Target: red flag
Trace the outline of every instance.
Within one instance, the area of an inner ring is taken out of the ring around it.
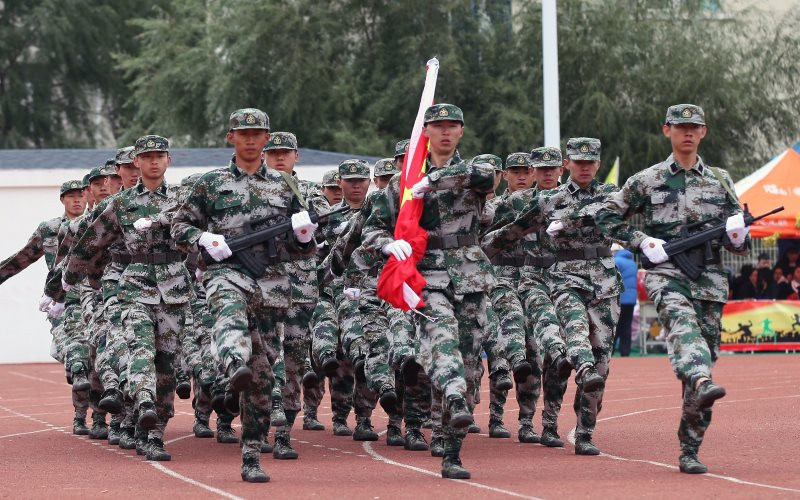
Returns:
[[[400,208],[394,234],[395,240],[403,239],[412,246],[412,256],[403,261],[398,261],[394,256],[390,256],[379,277],[377,291],[378,296],[401,310],[409,310],[424,306],[421,296],[426,283],[416,266],[426,252],[428,233],[418,225],[423,209],[423,200],[411,198],[411,188],[425,176],[428,152],[428,140],[423,131],[425,110],[432,105],[438,73],[439,64],[437,59],[433,58],[427,62],[426,80],[411,137],[408,152],[405,158],[401,174],[400,191]]]

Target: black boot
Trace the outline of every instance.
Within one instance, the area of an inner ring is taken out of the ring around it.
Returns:
[[[135,430],[135,447],[137,454],[142,456],[146,455],[147,450],[148,446],[148,431],[147,431],[138,427]]]
[[[679,468],[680,472],[690,474],[702,474],[707,472],[707,466],[700,462],[696,453],[690,452],[685,452],[680,455],[679,462]]]
[[[512,368],[513,378],[515,382],[520,383],[524,382],[528,376],[532,375],[533,369],[530,363],[527,360],[523,359],[518,361],[514,364]]]
[[[425,451],[429,450],[429,446],[420,430],[412,428],[410,430],[407,426],[404,442],[404,449],[412,451]]]
[[[208,420],[203,420],[197,417],[196,417],[194,422],[193,429],[194,436],[198,438],[210,438],[214,437],[214,432],[210,429]]]
[[[273,397],[271,402],[270,421],[270,425],[276,427],[281,427],[287,425],[287,417],[282,406],[282,399],[279,397]]]
[[[499,420],[490,419],[489,426],[489,438],[511,438],[511,433],[504,426],[503,422]]]
[[[504,369],[500,369],[495,372],[491,375],[492,382],[496,390],[503,391],[509,390],[513,388],[513,383],[508,371]]]
[[[108,434],[108,444],[114,446],[118,445],[120,441],[122,434],[119,422],[112,421],[109,427]]]
[[[474,424],[474,420],[472,415],[464,398],[458,395],[452,395],[448,397],[447,401],[449,416],[449,425],[457,429],[462,429]]]
[[[119,447],[122,449],[131,450],[136,448],[136,441],[134,435],[134,430],[133,426],[128,428],[122,428],[119,443]]]
[[[261,441],[260,448],[260,453],[264,454],[271,453],[274,451],[273,446],[269,443],[268,438],[269,437],[265,435],[264,439]]]
[[[354,375],[356,381],[362,383],[366,382],[365,363],[364,357],[362,356],[355,360],[353,365]]]
[[[275,459],[285,460],[298,459],[298,452],[292,448],[290,441],[290,434],[286,431],[276,431],[273,452],[272,452]]]
[[[81,363],[75,363],[71,368],[72,391],[76,392],[89,390],[91,387],[86,371],[86,370]]]
[[[102,396],[97,406],[102,410],[114,415],[118,414],[122,411],[123,403],[123,397],[122,392],[115,388],[111,388],[104,391]]]
[[[325,426],[317,419],[316,411],[307,411],[304,416],[303,421],[303,430],[307,430],[318,431],[325,430]]]
[[[554,358],[550,365],[550,368],[557,377],[558,380],[564,380],[568,378],[572,370],[572,366],[567,357],[564,353],[560,353],[556,358]]]
[[[518,432],[518,438],[521,443],[539,443],[541,440],[541,436],[535,432],[531,423],[525,422],[520,425]]]
[[[228,366],[227,372],[226,372],[230,380],[230,384],[233,392],[238,393],[250,387],[253,377],[253,372],[243,361],[235,357]]]
[[[604,388],[605,381],[593,365],[587,367],[580,370],[580,374],[576,376],[575,381],[578,386],[584,392],[590,392]]]
[[[463,467],[462,463],[459,456],[446,454],[443,459],[441,474],[442,478],[453,479],[470,479],[471,476],[469,471]]]
[[[474,423],[467,427],[467,432],[469,433],[473,433],[477,434],[481,432],[481,427]]]
[[[90,431],[86,425],[84,418],[75,417],[73,421],[73,434],[78,435],[88,435]]]
[[[321,367],[323,371],[327,377],[333,377],[336,373],[339,367],[339,363],[336,358],[335,354],[331,354],[322,358]]]
[[[151,430],[155,428],[158,418],[155,408],[154,402],[148,396],[143,396],[143,398],[138,405],[138,415],[137,426],[138,426],[145,430]]]
[[[333,421],[333,434],[336,436],[349,436],[353,435],[353,430],[350,429],[344,419],[334,418]]]
[[[213,384],[211,390],[211,401],[210,403],[212,408],[217,415],[221,415],[226,412],[225,403],[225,393],[223,389],[217,384]]]
[[[392,415],[397,413],[397,406],[398,400],[397,395],[395,390],[393,386],[387,385],[382,388],[380,393],[379,402],[381,406],[388,415]]]
[[[256,483],[262,483],[269,482],[270,478],[263,470],[260,465],[258,456],[256,455],[247,454],[243,456],[243,462],[241,470],[242,481]]]
[[[217,425],[216,434],[216,438],[217,442],[225,444],[234,444],[239,442],[239,440],[231,426],[230,422],[222,422],[218,420]]]
[[[585,435],[576,435],[575,448],[575,454],[580,455],[595,456],[600,454],[600,450],[596,446],[591,440],[591,436]]]
[[[158,438],[150,438],[148,441],[148,445],[146,453],[146,459],[150,461],[171,461],[171,456],[164,448],[164,444],[162,439]]]
[[[430,449],[431,456],[436,457],[444,457],[444,437],[433,437],[431,442]]]
[[[89,439],[108,439],[108,428],[105,419],[105,413],[93,412],[92,418],[93,422],[92,427],[89,432]]]
[[[405,440],[399,427],[390,424],[387,428],[386,438],[386,442],[388,446],[405,446]]]
[[[377,441],[378,437],[378,434],[374,432],[373,427],[369,418],[367,417],[360,418],[359,416],[356,428],[353,434],[353,441]]]
[[[225,391],[224,400],[224,406],[225,410],[233,414],[238,414],[240,410],[240,393],[232,390]]]
[[[699,387],[696,389],[697,405],[699,410],[704,410],[711,407],[717,399],[720,399],[726,395],[726,391],[723,387],[715,385],[709,378],[701,383]]]
[[[180,399],[189,399],[191,395],[191,385],[189,381],[185,380],[178,383],[176,387],[176,393]]]
[[[560,438],[557,432],[556,428],[552,427],[545,426],[542,433],[540,443],[545,446],[550,447],[556,447],[560,448],[564,446],[564,442]]]
[[[319,383],[319,378],[314,370],[307,370],[302,377],[302,385],[304,389],[309,390],[315,388]]]

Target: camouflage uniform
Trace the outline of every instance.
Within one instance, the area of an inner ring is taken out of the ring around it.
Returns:
[[[226,374],[230,367],[247,365],[254,375],[250,387],[239,394],[242,424],[243,459],[257,458],[268,426],[270,399],[273,409],[280,409],[281,402],[274,397],[273,386],[279,395],[286,381],[280,326],[293,302],[292,287],[284,262],[312,254],[315,249],[314,242],[299,243],[293,235],[285,235],[276,240],[277,257],[269,260],[262,276],[255,276],[234,258],[210,263],[204,277],[208,306],[214,319],[214,336],[222,365]],[[284,221],[292,214],[302,211],[303,207],[290,186],[291,177],[266,167],[264,162],[252,176],[237,165],[234,158],[227,168],[211,171],[201,177],[173,219],[172,234],[178,245],[190,252],[199,252],[198,241],[206,230],[229,238],[241,234],[246,223],[269,217],[277,217]],[[231,130],[247,128],[269,129],[268,117],[262,111],[249,108],[231,114]],[[252,248],[261,255],[266,246]]]
[[[719,258],[719,247],[743,255],[749,250],[749,237],[737,248],[724,236],[713,243],[713,263],[706,264],[698,280],[691,280],[670,261],[658,265],[647,271],[644,283],[650,299],[655,304],[661,324],[666,328],[669,356],[675,375],[683,383],[684,406],[678,433],[682,452],[696,456],[711,418],[711,408],[700,409],[696,402],[695,383],[702,377],[710,378],[713,365],[719,355],[721,310],[728,297],[727,274]],[[622,188],[602,205],[594,217],[599,228],[613,238],[630,242],[637,250],[647,236],[669,241],[681,237],[680,230],[684,225],[705,221],[723,220],[742,211],[733,191],[733,183],[727,171],[707,166],[699,155],[691,169],[683,169],[671,154],[667,159],[631,176]],[[705,123],[703,109],[692,105],[677,105],[669,108],[665,123]],[[627,219],[637,213],[642,215],[642,231],[630,226]],[[697,260],[702,259],[702,248],[698,248],[694,256]]]
[[[479,224],[486,194],[493,190],[494,170],[491,165],[483,163],[466,164],[457,153],[442,166],[431,165],[429,156],[427,178],[434,190],[425,195],[420,225],[429,234],[426,252],[417,265],[427,284],[422,293],[425,305],[420,311],[434,321],[415,317],[420,345],[421,363],[431,379],[433,387],[445,398],[466,398],[468,407],[472,410],[475,380],[465,373],[465,368],[480,362],[481,341],[486,325],[487,296],[495,282],[491,265],[478,245]],[[374,199],[372,212],[364,224],[364,244],[379,256],[386,245],[394,241],[393,230],[399,207],[399,176],[395,176],[385,190]],[[449,410],[445,407],[444,424],[446,455],[457,457],[465,431],[449,426]],[[451,105],[443,104],[428,108],[425,119],[446,119],[463,121],[461,110]]]

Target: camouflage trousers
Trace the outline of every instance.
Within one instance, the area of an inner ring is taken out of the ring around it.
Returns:
[[[508,266],[496,266],[497,274],[497,283],[490,294],[491,302],[490,326],[487,332],[484,348],[489,360],[490,374],[494,374],[498,368],[509,370],[509,366],[525,358],[526,354],[526,320],[521,301],[518,293],[519,273],[518,269]],[[491,324],[492,318],[496,318],[496,326]],[[504,361],[493,361],[495,359]]]
[[[578,369],[588,363],[593,364],[597,371],[605,380],[608,376],[610,359],[612,353],[614,333],[620,310],[619,297],[599,299],[594,298],[592,292],[574,288],[564,288],[554,292],[553,303],[567,338],[567,353],[574,366]],[[591,436],[595,428],[597,416],[601,410],[604,388],[590,392],[576,391],[574,409],[578,418],[576,434]]]
[[[390,364],[390,357],[391,349],[389,320],[384,302],[376,296],[376,290],[369,288],[361,290],[361,296],[357,303],[359,315],[361,319],[361,328],[366,347],[365,371],[368,387],[373,393],[380,394],[383,389],[396,387],[395,370]]]
[[[401,363],[408,357],[419,359],[418,353],[419,347],[415,337],[414,323],[408,319],[408,313],[393,307],[386,302],[382,302],[382,309],[388,321],[388,340],[390,341],[389,360],[390,367],[394,371],[395,387],[398,398],[402,403],[397,413],[389,416],[389,425],[400,428],[402,421],[405,421],[406,429],[420,429],[423,422],[429,417],[431,410],[431,385],[430,380],[423,370],[419,372],[417,385],[409,386],[404,384],[400,371]]]
[[[368,353],[369,346],[364,334],[362,317],[359,310],[358,301],[352,301],[341,295],[336,305],[340,330],[340,348],[343,358],[339,363],[350,364],[349,372],[353,373],[353,386],[352,390],[353,404],[357,417],[370,417],[376,405],[377,399],[377,393],[371,390],[368,384],[368,375],[363,380],[359,380],[354,371],[355,364],[359,360],[365,360],[365,376],[367,371]]]
[[[682,414],[678,431],[678,436],[682,453],[689,454],[697,454],[702,443],[705,433],[711,422],[712,412],[711,408],[701,410],[698,407],[696,399],[696,392],[691,384],[683,381],[683,399]]]
[[[251,352],[246,365],[254,372],[254,377],[250,387],[240,393],[240,416],[242,424],[242,456],[260,454],[261,443],[268,431],[270,415],[271,401],[274,389],[275,376],[273,370],[282,355],[282,341],[274,332],[278,331],[280,317],[273,315],[269,317],[262,318],[261,331],[252,331],[250,337]]]
[[[65,360],[66,342],[64,337],[63,316],[57,319],[53,319],[48,316],[48,320],[51,326],[50,330],[52,338],[50,352],[51,357],[60,363],[64,364]]]
[[[122,320],[122,311],[117,294],[113,293],[105,296],[103,309],[107,325],[106,336],[106,344],[104,355],[108,360],[107,365],[112,371],[101,373],[101,377],[105,386],[116,384],[121,387],[126,386],[128,375],[128,366],[130,358],[125,330]]]
[[[122,318],[130,355],[128,370],[129,394],[138,401],[146,392],[155,403],[158,419],[156,428],[150,431],[149,436],[161,439],[169,419],[174,415],[175,375],[176,367],[181,355],[180,346],[181,331],[184,327],[188,310],[188,304],[146,304],[121,300]]]
[[[65,359],[67,341],[64,328],[64,315],[58,319],[50,319],[51,327],[51,332],[53,339],[53,344],[51,347],[51,355],[60,362],[64,363]],[[71,391],[71,396],[76,418],[85,419],[89,405],[88,395],[90,391]],[[65,374],[68,379],[72,376],[69,365],[65,364]]]
[[[68,373],[73,367],[82,369],[88,373],[91,365],[89,358],[89,341],[86,328],[83,322],[81,311],[81,307],[79,303],[68,303],[63,314],[62,328],[63,329],[66,348],[65,361],[65,367]]]
[[[321,369],[312,361],[312,357],[309,349],[304,364],[304,373],[308,371],[314,371],[318,378],[318,382],[315,386],[307,388],[303,387],[303,407],[304,417],[316,419],[318,410],[323,398],[325,391],[325,376]]]
[[[311,324],[315,303],[294,303],[287,313],[283,326],[284,330],[283,346],[286,376],[286,382],[282,392],[283,406],[285,410],[297,412],[301,409],[301,395],[302,377],[305,372],[305,364],[311,344]]]

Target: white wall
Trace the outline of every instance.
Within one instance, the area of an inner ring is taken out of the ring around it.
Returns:
[[[41,169],[37,170],[0,170],[0,261],[22,248],[38,224],[42,221],[58,216],[64,212],[59,199],[59,186],[63,181],[82,178],[86,170]],[[38,311],[37,304],[42,293],[47,271],[43,257],[24,271],[0,285],[0,337],[0,363],[50,362],[49,350],[51,338],[49,332],[49,325],[44,314]],[[298,167],[298,174],[302,179],[320,181],[324,172],[336,166]],[[196,172],[210,170],[206,168],[182,168],[167,170],[167,181],[172,184],[179,183],[181,178]]]

